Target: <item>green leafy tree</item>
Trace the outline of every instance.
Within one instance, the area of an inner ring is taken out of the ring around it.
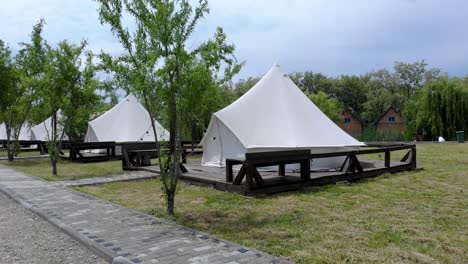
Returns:
[[[156,146],[159,152],[159,160],[162,182],[166,197],[168,214],[174,215],[174,208],[175,194],[180,173],[180,155],[178,151],[177,142],[181,135],[182,104],[192,100],[183,100],[182,95],[187,95],[189,89],[193,89],[195,83],[220,82],[231,79],[233,75],[240,70],[240,66],[232,56],[234,46],[225,44],[226,37],[222,29],[218,28],[213,39],[208,41],[193,49],[187,47],[188,40],[193,33],[197,24],[208,12],[208,4],[206,0],[199,0],[198,5],[194,7],[186,0],[171,1],[167,0],[96,0],[99,4],[99,15],[102,23],[107,23],[124,48],[125,54],[114,58],[107,54],[102,54],[101,58],[104,65],[116,74],[116,81],[125,89],[133,92],[142,99],[152,121],[153,132],[156,136]],[[154,119],[165,115],[168,119],[170,136],[169,145],[169,156],[163,159],[155,128]],[[129,26],[124,23],[124,14],[129,14],[135,19],[134,32],[130,33]],[[222,78],[216,73],[224,69],[221,74]]]
[[[215,112],[231,103],[232,99],[232,92],[227,87],[225,81],[217,81],[213,78],[211,70],[202,61],[194,64],[190,71],[191,73],[188,79],[187,85],[187,89],[184,89],[181,95],[180,106],[181,118],[183,122],[183,126],[182,128],[191,139],[195,148],[195,142],[201,139],[209,123],[213,112]]]
[[[344,107],[351,107],[358,112],[363,112],[363,105],[366,100],[366,96],[368,89],[366,81],[363,77],[344,75],[337,79],[335,84],[336,86],[335,95],[338,100],[343,103]]]
[[[19,81],[18,72],[11,55],[11,50],[0,39],[0,115],[5,123],[7,137],[8,159],[9,161],[13,161],[13,152],[14,150],[12,142],[12,132],[19,122],[18,117],[18,104],[21,99],[24,90],[19,89]]]
[[[392,94],[398,93],[400,89],[399,82],[397,76],[393,73],[386,69],[382,69],[377,71],[373,71],[365,75],[365,79],[367,80],[367,83],[369,90],[385,89],[386,90]]]
[[[10,68],[15,77],[13,83],[5,82],[5,89],[1,89],[8,94],[4,97],[8,102],[5,101],[3,105],[4,109],[5,121],[8,133],[12,139],[17,140],[24,123],[30,119],[31,110],[35,97],[35,92],[43,83],[43,75],[45,56],[47,47],[47,43],[41,38],[41,33],[45,22],[41,19],[33,28],[31,35],[31,41],[28,43],[20,43],[21,48],[17,55],[9,63],[14,63],[14,67]],[[13,144],[9,144],[9,160],[13,161],[13,149],[15,149]]]
[[[43,84],[36,90],[35,110],[44,113],[48,116],[51,116],[51,130],[47,130],[47,142],[52,168],[52,175],[57,176],[57,164],[62,143],[67,131],[75,124],[79,123],[80,115],[84,114],[82,110],[91,108],[98,97],[94,92],[96,87],[94,78],[91,56],[91,54],[85,52],[86,42],[82,41],[79,45],[71,44],[66,41],[62,41],[54,48],[47,46],[46,54],[43,74]],[[80,117],[87,120],[87,117]],[[83,57],[86,58],[83,63]]]
[[[398,94],[392,94],[389,90],[382,88],[374,89],[369,91],[366,95],[367,101],[363,103],[363,107],[364,111],[362,112],[362,116],[366,121],[371,122],[375,121],[389,106],[393,105],[397,107],[399,104],[397,103],[399,100]]]
[[[336,98],[330,98],[327,94],[322,91],[318,91],[317,93],[310,93],[306,91],[305,93],[308,98],[324,113],[333,121],[336,122],[341,119],[341,112],[343,108],[343,107],[340,103]]]
[[[404,115],[407,120],[408,127],[406,132],[407,136],[412,136],[415,134],[421,134],[424,132],[433,137],[442,136],[446,138],[450,138],[454,137],[456,131],[461,130],[467,131],[468,127],[468,87],[464,81],[456,78],[451,79],[447,77],[440,77],[435,80],[427,83],[416,93],[418,94],[408,101],[408,106],[405,108]]]
[[[427,68],[428,64],[424,60],[412,63],[399,62],[395,62],[394,67],[394,74],[400,87],[401,93],[407,97],[405,98],[410,98],[414,93],[423,86],[425,82],[433,80],[439,76],[441,70],[432,68],[430,69]]]
[[[259,77],[249,77],[246,79],[240,79],[234,84],[233,91],[236,98],[238,98],[240,97],[252,88],[261,78]]]
[[[291,74],[290,77],[296,85],[304,91],[308,91],[310,93],[316,93],[321,91],[329,95],[334,95],[334,80],[326,76],[321,73],[314,73],[310,71],[306,71],[304,72],[299,72]]]

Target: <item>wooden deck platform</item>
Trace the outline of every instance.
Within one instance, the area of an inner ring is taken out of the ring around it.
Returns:
[[[337,171],[314,171],[310,172],[311,180],[302,180],[299,173],[291,172],[286,172],[286,176],[278,176],[278,170],[277,166],[273,168],[269,171],[265,170],[258,170],[264,180],[264,185],[260,188],[247,188],[246,180],[245,178],[239,186],[226,181],[226,168],[200,166],[200,160],[193,160],[183,165],[189,170],[179,178],[183,181],[194,185],[211,187],[223,191],[236,192],[245,195],[253,195],[274,193],[297,190],[307,186],[318,186],[345,181],[355,181],[361,179],[378,176],[387,173],[392,173],[414,169],[414,165],[410,163],[394,161],[390,161],[390,166],[386,167],[384,161],[366,160],[361,161],[364,171],[361,173],[349,173]],[[159,166],[154,165],[136,168],[140,170],[159,173]],[[233,168],[235,174],[239,171],[240,165]]]

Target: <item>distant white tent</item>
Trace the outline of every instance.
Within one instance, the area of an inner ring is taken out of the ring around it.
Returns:
[[[5,123],[1,123],[0,126],[0,140],[4,140],[7,139],[7,136]]]
[[[245,153],[267,151],[298,149],[311,149],[312,153],[339,151],[343,151],[347,149],[355,149],[364,144],[355,139],[342,130],[313,104],[291,80],[288,76],[282,73],[279,65],[274,65],[266,75],[252,88],[245,94],[229,106],[213,114],[207,130],[201,142],[203,149],[202,165],[224,167],[226,158],[245,158]],[[312,167],[319,168],[335,168],[341,165],[344,159],[329,158],[312,161]]]
[[[30,140],[31,134],[31,127],[29,123],[24,123],[22,126],[18,139],[19,140]],[[1,123],[3,124],[0,124],[0,139],[6,140],[7,139],[7,135],[5,123]],[[14,132],[12,131],[11,139],[13,139],[13,134]]]
[[[141,105],[136,97],[130,94],[118,104],[100,116],[88,123],[88,130],[85,138],[85,142],[96,142],[111,141],[120,142],[143,141],[154,141],[155,139],[150,117],[147,110]],[[162,141],[169,141],[169,132],[159,123],[155,119],[156,130],[158,139]]]
[[[51,116],[41,123],[31,128],[31,140],[34,140],[49,141],[49,137],[51,136],[52,130],[52,116]],[[64,118],[63,114],[61,110],[57,110],[57,120],[58,122],[57,127],[57,131],[59,135],[60,136],[63,130],[63,126],[60,122]],[[68,138],[65,134],[64,137],[65,141]]]

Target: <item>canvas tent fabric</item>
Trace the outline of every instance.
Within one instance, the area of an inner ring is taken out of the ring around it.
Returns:
[[[313,153],[339,151],[358,148],[365,145],[355,139],[342,130],[312,103],[287,75],[283,73],[278,65],[274,65],[262,79],[244,95],[227,107],[213,114],[206,133],[201,142],[204,150],[202,161],[202,165],[224,167],[226,158],[245,158],[245,153],[254,152],[299,149],[311,149]],[[340,166],[344,159],[321,159],[314,163],[317,167]]]
[[[128,96],[115,106],[100,116],[88,123],[88,130],[85,138],[85,142],[97,142],[110,141],[121,142],[144,141],[155,141],[154,133],[152,127],[151,120],[147,111],[134,95],[130,94]],[[154,120],[155,122],[158,140],[163,141],[169,141],[169,133],[161,124]]]
[[[7,136],[5,123],[1,123],[0,126],[0,140],[4,140],[7,139]]]
[[[18,140],[30,140],[31,134],[31,127],[29,123],[24,123],[21,128]],[[3,124],[0,124],[0,139],[5,140],[7,139],[7,135],[5,123],[1,123]],[[13,139],[13,134],[12,136]],[[11,132],[13,133],[13,131]]]
[[[41,123],[37,125],[32,127],[31,131],[31,135],[30,139],[32,140],[49,141],[50,134],[52,131],[52,116],[51,116]],[[60,136],[63,130],[63,126],[60,121],[64,118],[63,114],[61,110],[58,110],[56,114],[58,123],[57,126],[57,132],[58,132]],[[65,141],[68,138],[65,134],[64,137]]]

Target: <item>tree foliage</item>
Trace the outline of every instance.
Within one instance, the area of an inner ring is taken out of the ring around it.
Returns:
[[[309,71],[302,72],[297,72],[290,74],[290,77],[297,86],[304,91],[311,93],[316,93],[320,91],[330,95],[334,94],[334,86],[335,88],[334,80],[328,77],[321,73],[316,73]]]
[[[325,114],[333,121],[336,122],[341,119],[341,113],[343,109],[343,107],[340,103],[336,98],[329,98],[329,96],[322,91],[318,91],[317,93],[309,93],[307,90],[305,93],[308,98]]]
[[[409,101],[404,113],[408,126],[406,133],[410,136],[416,134],[427,134],[433,137],[443,136],[448,139],[453,138],[458,130],[468,131],[468,86],[466,82],[457,78],[450,79],[447,77],[440,77],[435,80],[426,83],[413,99]]]
[[[8,160],[13,161],[13,145],[11,141],[14,137],[11,133],[16,129],[20,129],[20,119],[18,116],[21,109],[17,104],[22,100],[23,89],[19,89],[19,79],[18,72],[11,55],[11,50],[0,39],[0,116],[4,121],[6,130],[8,153]]]
[[[10,68],[14,78],[10,78],[10,83],[6,79],[4,83],[5,87],[2,89],[5,94],[3,98],[3,113],[8,135],[8,140],[12,139],[17,140],[23,126],[30,118],[31,110],[33,106],[37,89],[43,85],[44,75],[43,73],[46,54],[47,44],[41,35],[45,22],[41,19],[33,28],[31,35],[31,41],[28,43],[20,43],[21,48],[17,55],[13,58],[9,59]],[[12,149],[12,145],[8,143],[9,147],[9,160],[13,161]]]

